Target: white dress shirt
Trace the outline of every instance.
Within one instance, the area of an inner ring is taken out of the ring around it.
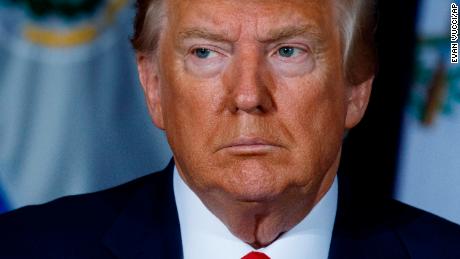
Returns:
[[[183,180],[175,167],[174,172],[174,189],[175,199],[178,211],[184,259],[239,259],[251,251],[256,251],[263,252],[272,259],[283,259],[287,258],[294,259],[326,259],[328,256],[337,205],[338,188],[336,179],[327,193],[305,218],[298,224],[267,247],[256,250],[233,235],[221,221],[212,213],[208,210],[198,197],[187,185]]]

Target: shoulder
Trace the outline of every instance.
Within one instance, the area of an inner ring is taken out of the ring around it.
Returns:
[[[387,213],[390,217],[390,225],[396,232],[401,241],[405,246],[412,258],[460,258],[460,250],[458,246],[460,243],[460,226],[452,222],[430,213],[396,201],[389,203]]]
[[[93,246],[99,242],[120,214],[128,205],[132,207],[133,197],[139,196],[139,192],[147,192],[145,199],[166,186],[167,171],[156,172],[119,186],[93,193],[80,195],[68,196],[40,205],[27,206],[4,214],[0,215],[0,257],[5,256],[9,251],[13,254],[19,252],[26,255],[39,251],[51,251],[60,249]]]
[[[460,226],[446,220],[433,214],[394,200],[386,200],[382,199],[369,203],[360,203],[348,204],[340,209],[336,222],[333,243],[335,249],[333,258],[344,258],[343,254],[352,255],[353,258],[394,258],[460,258],[460,250],[458,246],[460,242]]]

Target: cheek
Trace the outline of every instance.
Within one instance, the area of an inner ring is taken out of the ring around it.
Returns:
[[[219,96],[219,83],[214,81],[218,79],[212,79],[198,80],[185,71],[184,67],[179,62],[168,66],[173,68],[170,73],[165,73],[166,76],[163,85],[165,86],[162,93],[163,115],[165,118],[165,128],[172,147],[179,146],[176,150],[195,148],[197,149],[202,148],[207,135],[212,134]]]
[[[280,94],[280,118],[284,119],[284,124],[286,128],[290,130],[293,137],[293,141],[298,159],[311,161],[310,165],[323,167],[327,166],[334,161],[341,145],[344,129],[346,111],[344,103],[344,93],[342,86],[333,80],[317,77],[311,77],[307,80],[285,80],[287,90]]]

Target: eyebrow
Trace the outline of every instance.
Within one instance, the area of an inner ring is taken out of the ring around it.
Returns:
[[[179,31],[178,38],[181,42],[182,41],[195,38],[198,39],[206,39],[211,41],[222,42],[232,42],[236,41],[229,38],[227,33],[218,33],[210,31],[204,28],[190,28],[180,32]]]
[[[306,25],[295,25],[278,28],[269,30],[266,37],[256,36],[258,41],[264,43],[269,43],[283,40],[300,36],[305,36],[313,41],[317,43],[323,42],[323,37],[321,32],[318,27],[313,25],[308,24]],[[205,28],[195,27],[186,29],[178,33],[178,38],[180,42],[184,41],[188,39],[206,39],[211,41],[227,43],[237,41],[237,39],[231,39],[228,35],[228,33],[222,32],[214,32]]]
[[[311,25],[294,25],[292,26],[288,26],[280,28],[273,29],[268,32],[266,36],[257,38],[261,42],[274,42],[300,36],[306,36],[314,41],[321,42],[323,38],[322,34],[318,27]]]

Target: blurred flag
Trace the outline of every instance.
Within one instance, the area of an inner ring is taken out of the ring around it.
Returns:
[[[451,63],[450,55],[451,47],[451,4],[454,3],[458,5],[458,1],[440,0],[424,0],[419,11],[418,32],[418,40],[416,52],[416,65],[414,79],[414,83],[404,118],[401,148],[400,169],[397,183],[396,196],[400,200],[435,213],[460,224],[460,188],[460,132],[460,66]]]
[[[153,126],[145,108],[143,95],[138,83],[134,56],[128,41],[131,31],[134,10],[132,2],[127,0],[0,0],[0,91],[0,188],[3,192],[3,206],[9,205],[9,209],[33,203],[40,203],[64,195],[93,191],[119,184],[161,168],[166,164],[171,154],[162,133]]]

